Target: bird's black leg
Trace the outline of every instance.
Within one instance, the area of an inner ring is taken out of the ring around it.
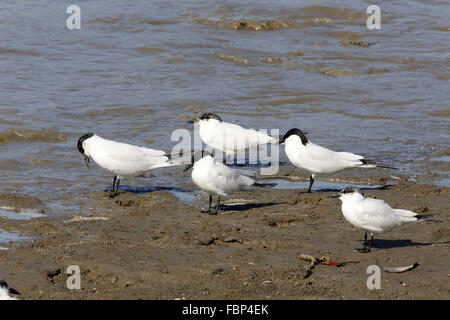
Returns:
[[[209,199],[209,203],[208,210],[201,210],[202,213],[207,213],[211,214],[212,199],[212,195],[210,193]]]
[[[219,195],[216,207],[215,214],[219,213],[218,212],[219,207],[220,203],[220,197]]]
[[[113,181],[112,189],[112,193],[110,197],[113,198],[117,195],[119,188],[120,182],[120,178],[116,175],[115,174]]]
[[[112,193],[110,197],[111,197],[111,198],[115,196],[115,188],[117,177],[117,175],[114,175],[112,187]]]
[[[312,186],[314,182],[314,179],[312,175],[310,175],[310,183],[308,191],[308,193],[311,193]]]
[[[367,232],[365,232],[364,237],[364,249],[366,249],[367,241]]]
[[[358,249],[356,250],[363,253],[367,253],[370,252],[371,248],[371,245],[370,244],[367,240],[367,232],[365,232],[364,237],[364,247],[360,249]],[[367,247],[367,244],[369,243],[369,247]]]
[[[371,234],[371,240],[369,248],[369,252],[370,250],[374,245],[374,241],[373,234]]]
[[[120,181],[120,177],[117,177],[117,181],[116,182],[117,184],[115,194],[116,196],[119,190]]]
[[[210,194],[209,202],[208,213],[211,213],[211,209],[212,199],[212,195]]]

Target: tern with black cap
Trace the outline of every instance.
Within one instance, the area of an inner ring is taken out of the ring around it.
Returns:
[[[276,143],[278,140],[270,136],[264,132],[251,129],[244,128],[236,124],[224,122],[221,117],[213,113],[204,113],[198,118],[188,121],[190,123],[198,122],[199,126],[199,133],[202,140],[209,148],[223,152],[228,156],[249,149],[258,147],[264,145]]]
[[[191,175],[193,182],[203,191],[209,193],[209,202],[208,213],[217,215],[220,203],[220,197],[227,197],[232,193],[243,189],[247,187],[265,187],[274,186],[277,184],[270,184],[258,183],[247,175],[253,175],[252,171],[245,175],[243,170],[235,170],[216,160],[208,153],[202,151],[200,160],[196,161],[195,160],[196,153],[193,153],[191,163],[183,170],[186,171],[193,168]],[[218,199],[215,211],[214,213],[211,212],[212,194],[218,195]]]
[[[371,161],[367,160],[362,156],[347,152],[336,152],[311,142],[303,131],[296,128],[292,128],[279,140],[280,144],[285,144],[285,151],[288,158],[295,167],[308,171],[310,174],[310,184],[308,190],[310,193],[316,175],[334,173],[345,169],[357,167],[360,168],[381,168],[396,169],[396,168],[378,165]]]
[[[9,296],[12,294],[13,295],[20,295],[20,293],[16,290],[13,288],[9,287],[6,281],[2,279],[0,279],[0,300],[17,300],[17,298]]]
[[[174,163],[164,151],[151,149],[105,139],[93,133],[87,133],[79,138],[77,145],[79,151],[84,157],[87,167],[89,168],[91,158],[102,168],[114,174],[111,198],[118,194],[119,187],[121,177],[137,176],[157,168],[167,167],[181,164]]]
[[[329,196],[331,198],[340,198],[342,205],[341,209],[345,219],[354,226],[365,231],[364,240],[364,248],[358,250],[362,252],[369,252],[374,243],[373,236],[374,233],[383,233],[388,232],[395,228],[409,223],[426,221],[437,215],[434,214],[426,215],[419,215],[411,211],[402,209],[395,209],[390,206],[384,201],[380,199],[366,198],[362,192],[358,188],[350,186],[333,195]],[[371,240],[367,248],[367,232],[371,232]]]

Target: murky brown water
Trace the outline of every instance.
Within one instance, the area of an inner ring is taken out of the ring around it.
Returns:
[[[94,132],[106,138],[168,150],[175,144],[170,141],[171,132],[178,128],[189,128],[185,119],[204,111],[216,112],[226,120],[255,128],[279,128],[282,133],[294,126],[309,131],[311,140],[338,150],[348,150],[398,166],[401,174],[409,174],[421,182],[449,185],[449,63],[449,3],[437,1],[411,1],[406,4],[381,3],[382,29],[370,31],[365,25],[367,1],[352,1],[338,6],[331,1],[272,1],[244,4],[239,1],[83,1],[79,3],[82,14],[81,30],[70,31],[65,28],[66,4],[57,4],[53,1],[12,1],[2,1],[0,8],[0,162],[1,192],[16,192],[40,198],[53,213],[80,213],[86,210],[81,192],[110,188],[111,177],[97,168],[88,171],[76,147],[77,138],[87,132]],[[156,178],[124,182],[131,185],[182,186],[190,182],[174,168],[155,172]]]

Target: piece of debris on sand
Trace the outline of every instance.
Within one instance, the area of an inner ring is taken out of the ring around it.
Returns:
[[[340,267],[344,266],[348,264],[354,264],[359,263],[359,261],[353,260],[341,262],[331,261],[330,257],[324,256],[320,257],[322,258],[317,258],[317,257],[310,255],[302,254],[298,256],[298,257],[303,260],[310,261],[310,264],[307,266],[305,266],[305,274],[303,275],[303,279],[305,279],[309,277],[312,273],[312,269],[318,264]]]
[[[386,272],[391,273],[401,273],[415,269],[418,265],[419,267],[419,262],[418,264],[417,262],[413,264],[408,266],[401,267],[387,268],[383,267],[382,269]]]

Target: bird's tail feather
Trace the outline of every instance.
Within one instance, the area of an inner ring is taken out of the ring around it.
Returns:
[[[427,215],[416,215],[415,217],[417,218],[417,222],[428,221],[436,221],[438,220],[433,220],[431,219],[435,217],[439,215],[437,214],[429,214]]]
[[[360,159],[361,163],[362,161],[362,165],[360,165],[360,167],[365,168],[380,168],[389,169],[398,170],[398,168],[389,166],[376,164],[375,161],[367,159]]]
[[[248,170],[245,170],[233,168],[233,171],[237,172],[238,174],[243,175],[249,177],[256,177],[256,172]]]
[[[398,170],[398,168],[389,166],[381,165],[376,165],[377,168],[382,168],[387,169]]]
[[[403,217],[411,217],[416,218],[417,216],[417,214],[409,210],[401,209],[395,209],[395,213],[400,216]]]

